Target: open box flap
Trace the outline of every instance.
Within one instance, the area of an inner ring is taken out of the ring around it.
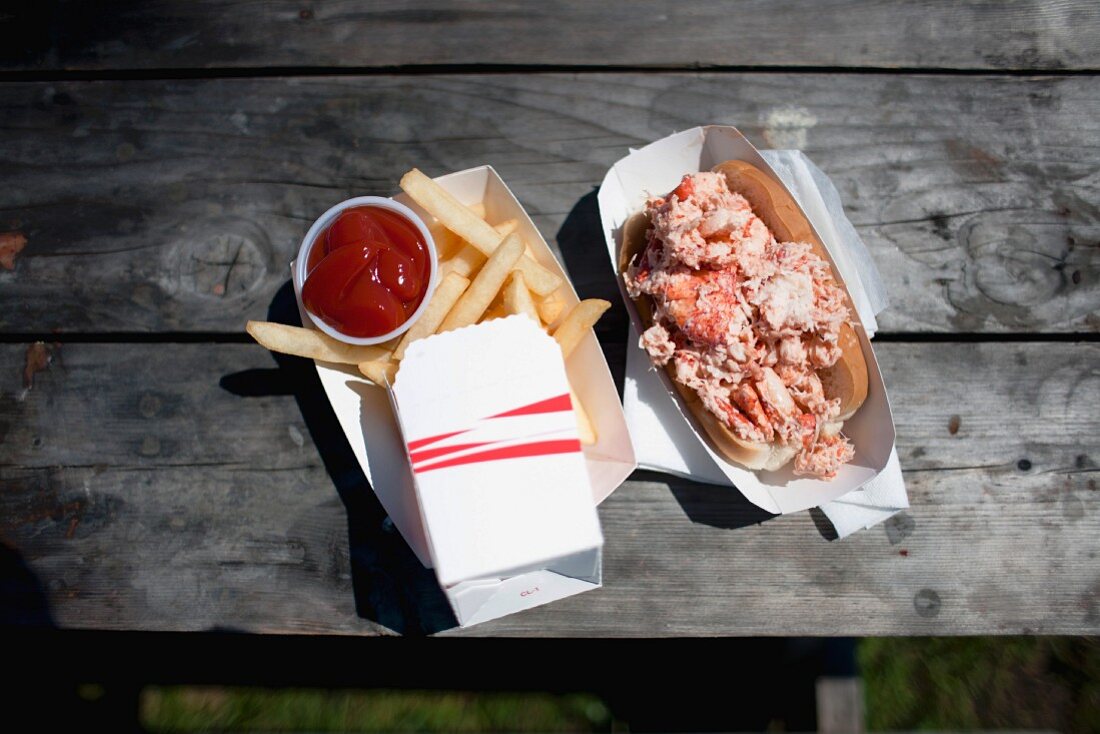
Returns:
[[[576,577],[569,575],[570,568],[559,569],[553,565],[543,570],[535,571],[505,579],[479,580],[465,582],[444,590],[457,617],[464,627],[491,620],[524,609],[531,608],[579,593],[597,588],[602,585],[602,563],[600,549],[594,549],[584,554],[592,565],[593,571],[584,577]],[[575,565],[575,561],[567,561],[568,565]]]

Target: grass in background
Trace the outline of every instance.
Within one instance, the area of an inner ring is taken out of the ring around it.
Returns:
[[[324,732],[369,731],[399,732],[583,732],[610,731],[612,715],[600,700],[592,695],[510,694],[481,694],[450,692],[231,688],[186,686],[186,687],[147,687],[141,695],[141,723],[147,730],[159,732],[244,731],[299,731]]]
[[[870,638],[859,641],[857,651],[865,691],[867,730],[874,731],[1033,729],[1057,730],[1069,734],[1100,732],[1100,639],[1061,637],[972,637],[968,638]],[[594,732],[623,728],[600,699],[588,694],[558,695],[534,693],[496,694],[415,691],[228,688],[184,686],[145,689],[141,699],[141,723],[147,730],[161,732],[243,731],[520,732]]]
[[[867,729],[871,731],[998,729],[1055,729],[1068,733],[1100,732],[1100,641],[1094,638],[1042,637],[976,637],[972,638],[869,638],[861,640],[858,647],[859,666],[865,689]]]

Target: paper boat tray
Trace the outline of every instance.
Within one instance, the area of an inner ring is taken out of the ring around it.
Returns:
[[[384,509],[423,565],[433,567],[429,544],[404,443],[387,390],[372,385],[353,367],[317,362],[316,368],[323,388],[351,448]],[[584,459],[594,505],[606,499],[636,468],[635,456],[616,388],[595,335],[590,333],[570,356],[566,369],[570,383],[586,408],[598,435],[597,444],[584,447]],[[469,625],[601,585],[598,550],[594,559],[564,559],[547,568],[504,579],[471,579],[445,589],[461,624]],[[570,308],[579,301],[563,268],[515,196],[491,167],[483,166],[439,177],[435,181],[466,205],[482,202],[489,222],[518,219],[518,232],[530,246],[536,259],[565,281],[558,293]],[[433,219],[403,194],[393,197],[414,209],[429,222]],[[298,300],[304,326],[312,323]],[[529,592],[536,587],[543,591],[538,598]],[[300,296],[302,283],[294,282],[295,292]],[[581,574],[574,566],[585,568]]]
[[[643,392],[675,403],[677,419],[688,423],[695,441],[699,442],[734,486],[755,505],[779,515],[821,505],[855,489],[877,476],[887,464],[895,439],[894,425],[884,383],[872,347],[857,313],[853,313],[853,323],[868,366],[869,388],[867,400],[858,412],[843,426],[855,447],[855,458],[831,481],[796,476],[789,466],[774,472],[756,472],[728,461],[716,451],[690,412],[683,407],[665,370],[648,371],[647,378],[661,383],[664,389]],[[618,264],[624,222],[643,207],[648,196],[662,195],[673,189],[685,174],[708,170],[725,160],[745,160],[769,174],[780,186],[785,185],[753,146],[737,129],[726,126],[705,126],[676,133],[630,153],[611,167],[600,188],[598,200],[606,248],[633,326],[628,348],[641,349],[637,342],[644,326],[624,286]],[[815,231],[828,250],[830,242]]]

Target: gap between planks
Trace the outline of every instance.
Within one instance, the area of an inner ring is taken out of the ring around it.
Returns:
[[[58,69],[38,70],[0,70],[0,83],[23,82],[191,80],[221,79],[347,77],[402,75],[497,75],[647,73],[723,73],[743,75],[760,74],[830,74],[1019,77],[1067,77],[1100,75],[1100,68],[1068,69],[999,69],[977,68],[789,65],[710,65],[702,64],[654,65],[483,64],[418,64],[358,67],[324,66],[296,67],[290,66],[79,70]]]

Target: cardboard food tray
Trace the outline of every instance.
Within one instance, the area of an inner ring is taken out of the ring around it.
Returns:
[[[835,499],[859,487],[879,475],[888,462],[896,438],[889,401],[875,355],[858,313],[853,310],[852,319],[868,369],[868,397],[858,412],[843,425],[855,448],[855,457],[830,481],[796,476],[790,465],[774,472],[753,471],[727,460],[716,450],[691,412],[684,407],[664,369],[653,369],[646,376],[663,384],[659,399],[674,401],[678,416],[688,424],[694,436],[734,486],[755,505],[778,515],[807,509]],[[647,197],[663,195],[677,186],[684,174],[705,171],[726,160],[743,160],[766,172],[778,185],[785,185],[751,143],[735,128],[727,126],[704,126],[670,135],[624,157],[609,170],[599,190],[598,201],[607,250],[632,322],[631,347],[639,349],[639,335],[645,328],[627,292],[618,267],[623,225],[631,215],[642,209]],[[841,285],[848,291],[849,284],[840,279],[836,262],[831,263]],[[828,251],[832,244],[813,229]]]
[[[370,384],[355,367],[316,362],[319,379],[351,447],[373,489],[394,524],[426,568],[433,566],[404,443],[386,390]],[[570,357],[565,369],[597,432],[598,443],[583,448],[595,505],[605,500],[637,466],[616,387],[594,333],[589,332]],[[482,202],[489,222],[518,219],[518,232],[532,249],[535,260],[563,278],[564,285],[557,291],[569,308],[579,301],[566,273],[518,200],[492,167],[482,166],[438,177],[434,180],[466,206]],[[429,223],[434,219],[403,193],[393,197],[413,209]],[[300,306],[304,326],[312,324]],[[295,292],[300,295],[301,283],[294,282]]]

